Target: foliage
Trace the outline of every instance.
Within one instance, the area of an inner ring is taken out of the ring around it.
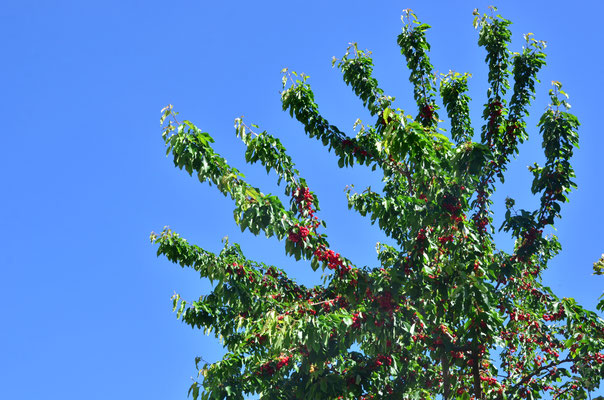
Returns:
[[[541,197],[537,210],[515,209],[515,200],[508,198],[503,230],[516,240],[512,254],[495,247],[491,195],[505,176],[508,164],[529,134],[525,121],[540,69],[545,65],[544,43],[526,35],[523,50],[515,53],[507,49],[511,39],[508,19],[475,13],[479,45],[486,50],[489,87],[478,141],[469,118],[468,74],[451,72],[439,77],[433,72],[426,35],[429,26],[419,22],[410,10],[406,10],[398,42],[408,67],[418,113],[414,117],[393,106],[394,98],[384,94],[373,74],[371,54],[352,45],[341,59],[333,59],[347,83],[377,121],[374,125],[363,126],[353,138],[321,116],[306,76],[283,70],[282,108],[302,124],[307,135],[320,141],[335,154],[339,167],[364,165],[383,172],[383,191],[348,192],[348,206],[379,225],[394,245],[378,244],[378,267],[361,267],[331,248],[322,229],[327,225],[318,217],[319,203],[278,138],[236,119],[236,133],[247,146],[246,161],[259,162],[277,175],[291,201],[288,205],[248,184],[241,173],[211,148],[212,138],[189,121],[178,122],[171,106],[164,109],[162,120],[166,145],[175,165],[216,188],[235,203],[234,218],[241,229],[283,240],[286,253],[325,271],[325,284],[310,289],[291,281],[283,270],[246,258],[238,245],[228,243],[218,255],[191,244],[168,228],[150,238],[158,247],[158,253],[214,282],[213,291],[190,303],[175,295],[174,308],[185,323],[222,338],[227,353],[222,361],[199,366],[200,358],[196,360],[200,378],[188,391],[196,399],[242,399],[253,393],[269,399],[429,399],[487,399],[530,398],[583,399],[600,384],[604,373],[604,322],[593,312],[587,311],[570,298],[559,298],[542,283],[541,274],[561,248],[555,236],[543,235],[543,230],[555,223],[574,183],[570,159],[578,142],[578,119],[568,111],[567,95],[557,81],[550,92],[551,104],[538,121],[546,164],[532,166],[532,193]],[[451,121],[449,135],[440,126],[439,111]],[[602,272],[602,260],[593,267],[598,274]],[[440,95],[444,109],[440,111],[436,96]]]

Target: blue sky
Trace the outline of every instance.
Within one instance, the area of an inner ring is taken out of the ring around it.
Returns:
[[[282,243],[241,233],[232,220],[232,204],[214,189],[196,182],[166,160],[158,122],[161,108],[170,103],[185,117],[216,138],[216,149],[266,192],[283,194],[260,166],[244,166],[243,146],[234,135],[233,119],[242,115],[280,138],[321,200],[321,217],[327,221],[331,245],[358,264],[375,265],[375,242],[384,239],[368,221],[347,210],[344,187],[352,183],[360,190],[369,185],[378,186],[378,177],[361,167],[341,171],[318,143],[305,137],[300,126],[280,109],[280,70],[285,67],[309,74],[322,114],[348,132],[356,118],[368,116],[331,63],[331,56],[342,56],[349,41],[374,51],[375,73],[387,93],[397,97],[397,106],[414,113],[408,75],[395,40],[401,28],[400,10],[411,7],[422,21],[431,24],[432,61],[438,71],[472,72],[470,86],[476,125],[486,93],[484,51],[476,46],[477,34],[472,27],[472,8],[486,11],[489,1],[381,1],[377,7],[361,1],[254,2],[160,1],[20,1],[6,3],[0,10],[4,60],[2,64],[3,155],[0,159],[3,193],[0,204],[4,228],[0,233],[0,302],[4,329],[0,330],[0,398],[16,400],[43,397],[49,399],[172,399],[185,398],[197,354],[212,362],[222,354],[217,341],[176,321],[169,298],[175,291],[192,300],[210,288],[194,274],[157,258],[147,236],[167,225],[192,242],[216,252],[224,235],[241,244],[248,257],[283,267],[295,278],[309,285],[319,279],[307,265],[285,257]],[[548,43],[548,57],[529,124],[533,125],[546,106],[550,80],[561,81],[581,122],[581,148],[574,157],[579,189],[572,193],[557,227],[563,250],[544,277],[547,283],[561,296],[573,297],[592,310],[604,286],[602,278],[592,276],[592,264],[604,251],[602,189],[604,137],[601,133],[602,49],[604,34],[600,19],[604,9],[600,2],[588,1],[574,7],[563,1],[501,1],[498,12],[513,21],[514,49],[522,47],[522,33],[531,32]],[[512,195],[520,207],[532,208],[536,200],[527,195],[531,178],[525,166],[542,159],[537,132],[510,170],[508,183],[497,191],[496,201]],[[511,243],[500,237],[503,248]]]

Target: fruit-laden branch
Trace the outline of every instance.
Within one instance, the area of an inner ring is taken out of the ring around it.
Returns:
[[[314,100],[314,95],[307,81],[308,77],[304,75],[303,80],[296,80],[296,82],[281,93],[283,111],[289,111],[290,115],[303,124],[305,131],[311,138],[315,137],[331,150],[333,148],[338,158],[339,167],[354,165],[355,161],[360,164],[371,165],[379,160],[379,152],[376,146],[376,141],[366,135],[360,138],[353,138],[348,136],[337,127],[329,123],[319,112],[318,107]]]
[[[428,127],[436,126],[438,121],[437,107],[435,99],[436,93],[436,78],[433,72],[433,68],[428,53],[430,50],[430,46],[426,39],[425,31],[431,26],[419,22],[413,12],[408,8],[402,18],[404,24],[402,33],[397,37],[397,42],[401,50],[402,55],[405,56],[410,73],[409,81],[413,84],[414,98],[419,109],[419,113],[415,120]]]
[[[384,91],[380,88],[376,79],[372,76],[373,68],[373,61],[370,56],[371,52],[359,50],[355,42],[348,47],[346,52],[340,60],[333,58],[333,64],[337,63],[337,65],[343,73],[343,77],[346,84],[351,86],[354,92],[363,102],[370,112],[372,116],[380,116],[386,108],[389,108],[394,98],[390,96],[384,95]],[[353,57],[349,57],[352,49]]]
[[[533,194],[541,193],[540,208],[534,211],[519,210],[515,215],[511,215],[514,201],[508,198],[506,217],[501,229],[511,232],[513,237],[517,238],[514,257],[521,261],[528,261],[532,255],[540,251],[548,243],[543,237],[543,229],[548,225],[553,225],[555,218],[560,217],[561,205],[569,200],[566,196],[576,185],[572,180],[575,176],[570,160],[573,154],[574,147],[578,147],[578,138],[577,129],[579,125],[578,119],[574,115],[559,110],[558,106],[570,107],[566,100],[559,100],[561,85],[554,81],[554,89],[550,91],[552,103],[539,120],[540,131],[543,138],[542,146],[546,157],[545,167],[540,167],[536,164],[530,168],[534,176],[531,190]]]
[[[499,129],[503,122],[507,111],[503,97],[509,87],[508,79],[509,73],[508,69],[509,59],[508,44],[511,39],[511,32],[507,27],[510,23],[507,19],[493,18],[486,16],[478,17],[480,27],[478,44],[485,47],[487,52],[486,59],[489,69],[488,77],[489,87],[487,94],[488,99],[483,112],[483,117],[486,122],[481,129],[481,142],[492,150],[494,148]],[[484,168],[477,189],[477,197],[472,205],[476,210],[472,217],[480,233],[484,235],[492,222],[490,207],[492,203],[490,196],[494,190],[494,173],[495,157],[491,156],[489,164],[491,168]]]
[[[471,99],[466,93],[468,89],[467,81],[470,74],[460,74],[452,71],[443,76],[440,85],[440,93],[443,100],[451,126],[451,138],[458,144],[471,141],[474,134],[469,111],[469,103]]]

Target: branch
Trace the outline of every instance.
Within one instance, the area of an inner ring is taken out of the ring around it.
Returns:
[[[573,359],[569,358],[567,358],[563,360],[554,361],[547,365],[538,368],[530,374],[525,376],[522,380],[512,387],[512,390],[516,390],[518,387],[523,385],[530,381],[532,378],[539,374],[543,371],[553,367],[555,367],[563,363],[573,361]]]

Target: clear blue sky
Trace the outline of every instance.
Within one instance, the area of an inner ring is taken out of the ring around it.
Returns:
[[[16,1],[4,3],[1,10],[3,144],[0,210],[4,227],[0,233],[0,294],[2,326],[0,333],[0,399],[184,399],[194,371],[193,359],[197,354],[213,362],[221,356],[218,342],[179,323],[171,312],[170,296],[176,291],[192,300],[209,289],[195,274],[156,258],[148,233],[168,225],[191,241],[210,250],[218,250],[225,235],[241,244],[248,257],[279,265],[305,284],[317,281],[307,265],[285,257],[281,243],[239,232],[232,219],[232,204],[215,191],[175,169],[165,153],[158,123],[160,109],[168,103],[215,137],[217,150],[267,192],[282,193],[259,166],[244,167],[242,144],[234,137],[233,119],[241,115],[281,138],[320,199],[332,246],[360,265],[375,265],[375,243],[383,237],[364,219],[347,210],[343,188],[351,183],[361,190],[367,185],[377,185],[377,178],[361,167],[341,171],[318,143],[305,137],[300,126],[280,110],[280,72],[284,66],[309,74],[323,114],[348,131],[357,117],[368,115],[331,65],[331,56],[342,56],[349,41],[374,51],[377,77],[388,94],[397,96],[398,106],[414,113],[407,71],[395,40],[401,28],[401,9],[411,8],[431,26],[432,62],[439,71],[472,72],[470,84],[475,116],[486,98],[484,51],[476,46],[477,33],[472,28],[472,8],[486,11],[489,1],[379,1],[374,9],[366,1],[248,2],[190,1]],[[534,32],[536,38],[548,41],[548,59],[530,121],[532,125],[546,106],[550,80],[562,81],[581,123],[581,147],[574,159],[579,187],[563,210],[557,233],[564,248],[546,275],[546,281],[561,296],[573,297],[592,310],[604,286],[604,279],[591,275],[593,262],[604,252],[602,190],[602,77],[604,30],[601,23],[604,7],[597,1],[581,2],[581,8],[564,1],[505,1],[499,1],[500,13],[513,21],[514,49],[520,49],[523,33]],[[497,191],[497,200],[514,195],[519,206],[531,207],[536,201],[527,195],[531,177],[525,167],[541,157],[536,134],[510,172],[509,184]]]

